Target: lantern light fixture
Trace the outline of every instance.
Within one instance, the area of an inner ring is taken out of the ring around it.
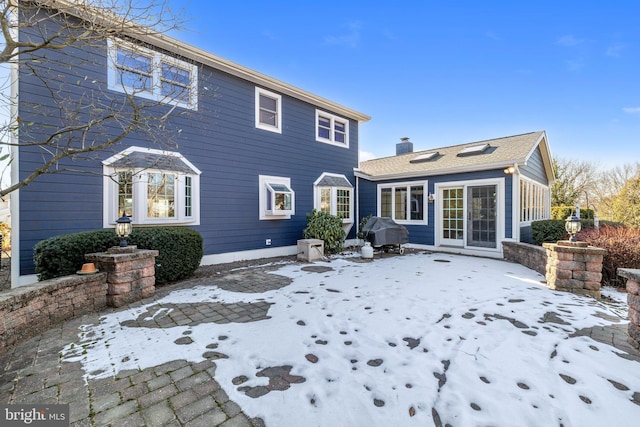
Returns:
[[[577,240],[576,234],[581,230],[581,220],[575,214],[571,214],[573,215],[568,216],[565,222],[565,230],[569,233],[571,242],[576,242]]]
[[[116,227],[115,229],[116,233],[121,239],[119,247],[127,247],[127,237],[131,234],[132,228],[132,223],[130,218],[124,212],[121,217],[116,220]]]

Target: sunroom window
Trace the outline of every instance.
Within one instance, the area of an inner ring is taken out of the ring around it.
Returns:
[[[112,227],[116,219],[124,215],[130,217],[133,223],[138,225],[153,224],[184,224],[195,225],[199,224],[199,188],[200,170],[178,153],[132,147],[103,162],[105,179],[104,227]]]
[[[529,222],[547,219],[550,217],[550,195],[549,187],[522,177],[520,179],[520,222]]]

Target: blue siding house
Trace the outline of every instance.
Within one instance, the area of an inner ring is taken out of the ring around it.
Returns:
[[[18,76],[14,89],[19,100],[13,112],[24,124],[14,136],[14,179],[23,179],[42,164],[52,147],[29,144],[49,137],[54,129],[69,129],[74,122],[83,123],[108,107],[127,111],[129,101],[145,107],[143,113],[155,118],[159,131],[153,134],[135,130],[108,148],[76,158],[62,158],[55,166],[57,173],[43,175],[11,195],[13,243],[12,276],[14,286],[34,281],[33,246],[50,236],[114,227],[116,219],[126,213],[137,227],[157,225],[193,227],[204,236],[204,264],[292,254],[306,224],[306,214],[316,207],[341,217],[350,238],[355,237],[355,170],[358,166],[359,124],[371,119],[366,115],[162,34],[128,33],[116,34],[92,45],[43,50],[41,59],[16,61],[13,72]],[[75,147],[106,139],[122,131],[120,122],[106,121],[86,134],[68,133],[64,143]],[[20,39],[38,36],[32,28],[21,28]],[[40,8],[41,19],[48,12]]]
[[[389,217],[408,228],[411,247],[495,257],[502,257],[502,240],[530,242],[532,221],[550,218],[550,186],[554,179],[552,164],[546,133],[542,131],[415,152],[412,143],[405,137],[396,147],[396,156],[362,162],[356,172],[360,219],[369,215]]]

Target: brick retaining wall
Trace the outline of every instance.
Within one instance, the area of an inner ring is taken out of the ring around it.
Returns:
[[[546,270],[547,256],[546,249],[532,244],[516,242],[503,241],[503,255],[505,260],[518,263],[531,269],[543,275],[546,275]]]
[[[618,275],[627,279],[626,286],[628,307],[629,309],[628,313],[629,321],[628,332],[629,336],[628,341],[631,345],[640,350],[640,269],[619,268],[617,271]]]
[[[155,250],[138,250],[134,247],[122,248],[110,248],[111,252],[86,255],[87,260],[95,262],[101,272],[89,275],[75,275],[56,278],[19,287],[0,293],[0,355],[4,354],[9,348],[47,330],[57,323],[88,313],[101,310],[108,306],[118,307],[155,294],[155,258],[159,252]]]
[[[19,287],[0,293],[0,349],[0,354],[4,353],[7,349],[47,330],[57,323],[88,313],[103,309],[107,306],[106,299],[107,285],[105,272],[92,275],[65,276]]]

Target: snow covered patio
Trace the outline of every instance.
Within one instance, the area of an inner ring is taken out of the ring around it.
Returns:
[[[215,379],[248,416],[262,418],[267,426],[478,426],[636,426],[640,419],[640,357],[584,336],[588,328],[627,324],[625,294],[604,291],[614,300],[607,302],[546,289],[539,274],[519,265],[496,260],[435,253],[416,253],[364,262],[357,256],[310,264],[287,261],[264,269],[239,269],[193,282],[195,286],[173,290],[164,297],[102,315],[99,322],[80,326],[77,340],[62,349],[62,362],[81,362],[87,381],[113,377],[125,370],[142,370],[176,360],[199,361],[215,359]]]

